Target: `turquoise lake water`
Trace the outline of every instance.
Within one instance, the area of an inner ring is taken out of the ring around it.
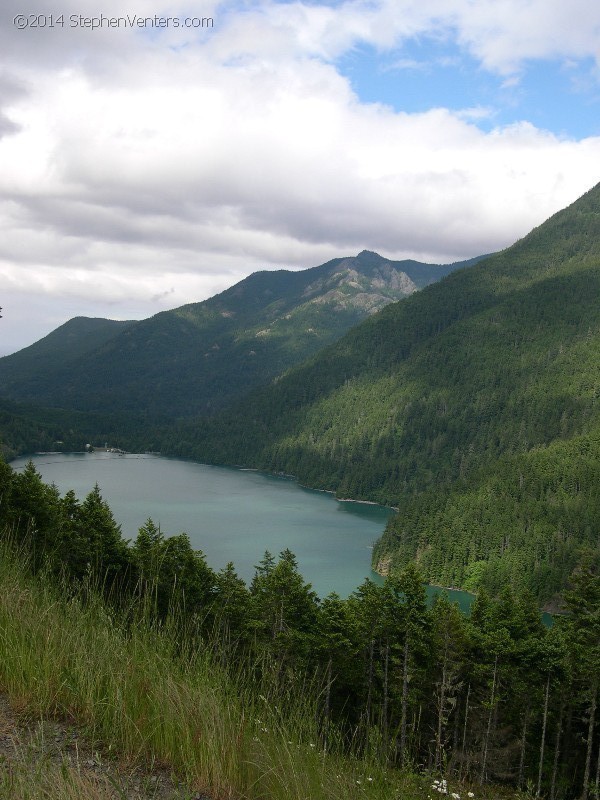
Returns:
[[[295,553],[301,573],[321,597],[333,591],[346,597],[368,577],[378,582],[382,579],[370,569],[373,542],[380,536],[392,511],[376,505],[337,501],[328,493],[305,489],[292,480],[254,471],[204,465],[195,462],[150,455],[125,455],[97,452],[92,454],[40,454],[30,458],[46,482],[55,484],[62,494],[72,488],[81,500],[97,483],[126,539],[134,539],[138,530],[150,516],[166,536],[187,532],[194,548],[203,551],[210,566],[218,570],[232,560],[240,577],[249,582],[266,549],[276,555],[287,547]],[[449,595],[466,611],[470,605],[473,595],[452,590]],[[14,460],[10,465],[18,471],[28,462],[29,457]],[[440,590],[429,586],[430,597]]]

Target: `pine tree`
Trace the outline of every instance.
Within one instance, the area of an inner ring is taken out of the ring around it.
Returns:
[[[468,645],[464,618],[456,604],[451,603],[445,593],[437,594],[431,610],[435,672],[434,696],[435,712],[435,748],[433,762],[434,769],[443,771],[446,761],[446,749],[449,739],[449,727],[452,716],[457,714],[457,706],[464,680],[464,664]]]
[[[217,642],[222,649],[223,659],[236,650],[240,645],[247,644],[249,636],[250,594],[244,582],[236,573],[233,563],[229,563],[215,575],[216,583],[215,610]]]
[[[111,509],[102,497],[97,483],[94,488],[86,497],[80,508],[78,518],[78,534],[87,551],[87,567],[96,578],[104,585],[107,590],[111,589],[115,583],[123,581],[130,563],[130,555],[126,544],[121,535],[121,527],[115,522]]]
[[[317,597],[310,585],[305,582],[298,570],[297,562],[293,553],[286,549],[280,554],[279,561],[274,565],[271,555],[267,552],[255,575],[250,588],[251,602],[256,627],[263,641],[268,644],[269,651],[274,654],[281,668],[286,660],[303,661],[311,649],[318,613]]]
[[[411,693],[415,700],[419,687],[418,675],[424,671],[429,660],[430,646],[430,619],[428,614],[424,579],[416,565],[411,562],[398,577],[391,577],[386,580],[386,586],[392,597],[398,611],[399,625],[403,642],[399,663],[401,686],[401,703],[400,730],[398,746],[398,756],[401,766],[408,762],[409,754],[408,729],[409,708],[411,701]],[[419,733],[417,725],[413,725],[413,738]]]
[[[570,614],[566,621],[568,643],[575,668],[575,675],[580,701],[587,717],[586,742],[586,753],[582,779],[581,800],[588,800],[591,783],[591,769],[600,677],[600,573],[594,554],[585,554],[581,565],[571,577],[571,589],[565,593],[566,606]]]
[[[41,476],[30,460],[21,473],[14,473],[12,479],[9,483],[10,489],[9,499],[11,510],[8,515],[11,527],[21,541],[28,539],[31,549],[34,567],[38,568],[49,559],[53,558],[59,545],[60,513],[60,496],[55,486],[50,486],[42,482]]]

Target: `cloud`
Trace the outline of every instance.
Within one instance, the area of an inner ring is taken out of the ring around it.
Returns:
[[[362,42],[382,50],[390,50],[413,38],[454,39],[479,60],[484,68],[505,75],[518,72],[523,62],[532,59],[600,59],[600,6],[588,0],[573,0],[568,5],[562,0],[449,0],[430,0],[426,3],[416,0],[349,0],[332,7],[318,4],[265,2],[252,4],[229,25],[227,39],[219,40],[219,47],[249,54],[260,52],[265,56],[280,56],[284,52],[296,56],[312,56],[332,61]]]
[[[214,294],[257,268],[307,267],[366,248],[391,256],[446,262],[504,247],[591,187],[590,164],[599,163],[600,139],[566,140],[523,123],[484,132],[476,124],[481,117],[493,118],[493,109],[469,108],[455,112],[439,107],[419,114],[399,113],[382,104],[362,104],[335,64],[342,55],[363,42],[391,51],[413,36],[452,37],[504,80],[516,79],[526,58],[596,58],[600,12],[589,3],[578,6],[567,27],[561,2],[553,0],[523,4],[510,0],[417,3],[405,0],[327,5],[294,3],[202,4],[202,15],[215,16],[214,30],[170,29],[0,29],[0,43],[7,67],[0,79],[0,275],[7,290],[0,300],[7,311],[1,327],[13,337],[4,349],[22,346],[24,332],[9,326],[8,295],[20,310],[26,293],[51,299],[52,311],[40,324],[54,325],[57,303],[70,311],[75,303],[122,317],[142,315]],[[98,13],[88,2],[64,2],[64,15]],[[127,14],[155,14],[146,0],[131,0]],[[155,13],[185,16],[189,11],[172,3]],[[106,1],[103,14],[123,15],[121,3]],[[20,6],[8,0],[4,14],[20,14]],[[51,13],[48,2],[39,2],[32,13]]]

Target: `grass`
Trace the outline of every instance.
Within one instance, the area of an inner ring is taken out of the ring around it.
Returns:
[[[49,581],[30,578],[5,551],[0,560],[0,685],[14,702],[40,718],[60,716],[77,720],[84,725],[94,741],[136,763],[167,765],[196,792],[206,791],[216,800],[228,798],[269,798],[285,800],[362,797],[364,790],[356,781],[367,778],[360,769],[319,750],[315,707],[309,702],[298,703],[292,696],[280,697],[276,704],[241,680],[237,685],[204,648],[177,654],[170,626],[154,629],[139,619],[125,627],[99,600],[61,597]]]
[[[114,753],[132,765],[166,767],[193,792],[207,793],[214,800],[355,800],[366,797],[376,800],[424,800],[431,794],[429,778],[384,770],[375,760],[358,760],[337,753],[334,745],[325,754],[318,739],[317,700],[306,699],[312,692],[284,693],[274,698],[243,675],[236,681],[217,663],[209,650],[199,647],[181,652],[168,623],[160,629],[146,624],[141,613],[126,625],[97,599],[61,595],[48,579],[31,578],[7,548],[0,548],[0,690],[6,691],[12,702],[38,719],[59,718],[76,720],[104,753]],[[105,798],[102,785],[83,786],[84,778],[64,766],[50,770],[7,771],[0,778],[0,796],[31,798]]]
[[[81,774],[73,767],[49,764],[42,760],[33,762],[20,762],[15,766],[0,770],[0,797],[16,800],[114,800],[115,794],[109,782],[103,779],[95,780]]]

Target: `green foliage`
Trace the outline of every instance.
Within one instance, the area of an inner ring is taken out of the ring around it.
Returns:
[[[250,588],[251,612],[254,627],[260,640],[268,643],[269,649],[281,663],[291,660],[296,663],[300,663],[310,649],[316,625],[318,609],[316,595],[304,581],[298,570],[296,558],[287,548],[281,553],[277,563],[268,551],[256,572]]]
[[[374,561],[391,565],[391,575],[382,587],[366,581],[347,601],[332,596],[321,603],[299,574],[292,553],[264,557],[247,591],[231,567],[215,577],[184,535],[167,540],[149,520],[129,549],[96,489],[82,504],[43,485],[31,467],[19,476],[0,470],[0,514],[9,534],[31,549],[33,565],[85,582],[88,569],[124,603],[137,593],[152,598],[160,621],[175,604],[184,608],[182,630],[189,629],[235,669],[248,657],[252,679],[278,693],[318,676],[319,737],[326,749],[337,735],[351,752],[400,767],[414,762],[463,779],[501,781],[566,800],[590,795],[598,740],[599,611],[598,572],[600,428],[598,371],[600,367],[600,186],[511,248],[381,311],[309,360],[218,417],[151,432],[163,451],[225,463],[241,463],[294,474],[305,483],[337,491],[338,496],[377,500],[400,508],[374,552]],[[479,589],[470,620],[458,616],[443,598],[430,611],[424,606],[423,579]],[[192,306],[149,327],[136,327],[159,356],[169,352],[168,339],[201,324]],[[535,603],[563,591],[568,616],[549,632],[541,626]],[[250,314],[262,307],[271,278],[260,273],[246,283],[238,299]],[[201,314],[227,328],[224,301],[238,302],[228,293],[201,308]],[[285,304],[274,302],[271,333],[256,340],[274,340]],[[279,273],[277,280],[292,295],[287,276]],[[221,348],[234,365],[234,348]]]
[[[600,734],[596,712],[600,659],[598,558],[593,550],[582,555],[565,598],[569,615],[551,629],[543,627],[532,593],[515,593],[506,585],[496,598],[480,590],[468,620],[442,595],[427,609],[423,575],[413,563],[380,585],[367,581],[346,600],[333,595],[320,601],[298,572],[295,556],[286,549],[277,559],[266,553],[248,590],[230,565],[216,575],[183,534],[168,538],[148,519],[129,548],[96,486],[80,504],[71,491],[62,498],[42,482],[31,464],[21,475],[0,468],[3,543],[0,556],[0,684],[38,710],[83,716],[99,736],[140,757],[164,760],[190,781],[224,796],[324,798],[412,796],[401,789],[408,765],[422,765],[451,783],[499,781],[509,786],[536,785],[559,800],[572,800],[593,790],[592,746]],[[43,595],[44,614],[31,611]],[[25,576],[25,567],[38,574],[37,583]],[[22,566],[15,571],[14,546]],[[368,775],[373,785],[361,790]]]
[[[314,357],[220,417],[181,428],[164,442],[166,451],[178,453],[177,438],[187,440],[186,455],[219,463],[242,464],[295,475],[302,483],[335,491],[337,496],[377,501],[400,509],[374,554],[374,564],[384,559],[397,571],[414,558],[428,580],[445,585],[487,586],[494,593],[507,582],[517,588],[529,587],[541,600],[548,600],[563,587],[584,546],[597,547],[600,420],[599,392],[600,346],[600,186],[510,248],[380,311]]]
[[[44,339],[19,353],[0,359],[0,381],[4,397],[55,407],[116,413],[146,414],[153,418],[174,418],[217,413],[255,386],[264,384],[334,341],[362,319],[387,304],[447,274],[461,265],[428,265],[413,261],[389,262],[374,253],[365,252],[354,258],[336,259],[321,266],[296,272],[280,271],[255,273],[226,291],[203,302],[160,313],[147,320],[135,323],[75,318]]]
[[[121,414],[94,414],[56,409],[41,408],[37,406],[0,399],[0,457],[11,459],[19,454],[25,455],[37,452],[82,452],[88,443],[116,446],[133,451],[155,451],[158,446],[157,432],[160,421],[154,420],[151,424],[143,415]]]

